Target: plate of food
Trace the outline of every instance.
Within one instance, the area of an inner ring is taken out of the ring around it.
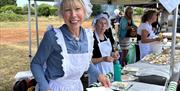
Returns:
[[[129,88],[130,84],[129,84],[126,82],[120,82],[114,81],[116,82],[113,82],[111,87],[109,87],[113,90],[124,90],[128,88]]]
[[[126,67],[126,66],[122,69],[122,73],[125,74],[135,74],[138,70],[139,72],[139,68],[135,67]]]
[[[169,64],[170,54],[164,54],[160,53],[162,54],[151,54],[146,56],[142,59],[140,60],[144,60],[142,61],[152,64],[165,65]]]

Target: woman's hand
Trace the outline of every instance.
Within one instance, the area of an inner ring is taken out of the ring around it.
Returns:
[[[156,39],[155,37],[155,41],[162,41],[164,39],[162,38],[157,37]]]
[[[98,78],[98,81],[101,82],[102,85],[106,87],[110,87],[111,85],[110,81],[105,75],[101,74],[100,74]]]
[[[114,58],[110,56],[105,56],[107,57],[103,57],[103,60],[106,62],[113,62],[114,60]]]
[[[120,56],[118,51],[116,51],[112,53],[112,56],[114,59],[115,60],[119,59]]]
[[[47,89],[47,91],[51,91],[51,89]]]

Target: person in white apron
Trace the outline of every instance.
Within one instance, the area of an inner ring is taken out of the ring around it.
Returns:
[[[101,73],[106,74],[110,72],[114,73],[113,72],[113,62],[111,61],[114,61],[114,58],[111,58],[112,48],[111,41],[110,43],[109,37],[108,39],[105,35],[105,41],[100,42],[99,36],[98,35],[96,31],[95,34],[95,35],[98,42],[98,46],[101,54],[103,58],[104,57],[110,57],[109,60],[110,58],[110,62],[106,62],[104,58],[104,63],[103,61],[99,63],[95,64],[96,67]]]
[[[83,91],[82,83],[81,82],[80,78],[83,74],[84,72],[88,70],[91,59],[92,49],[92,44],[94,43],[91,43],[92,37],[90,35],[90,31],[92,30],[89,30],[89,33],[86,34],[90,37],[88,37],[88,42],[89,42],[88,44],[90,45],[88,49],[90,49],[87,51],[89,51],[88,53],[76,54],[69,54],[67,53],[67,49],[65,44],[63,36],[60,30],[54,30],[56,31],[56,35],[58,38],[57,43],[58,41],[58,43],[62,48],[63,52],[62,54],[64,58],[63,64],[64,76],[54,80],[50,80],[49,85],[52,91]],[[76,60],[76,61],[74,60],[75,58]]]
[[[114,73],[113,65],[113,61],[117,59],[119,56],[119,54],[115,52],[115,53],[112,54],[112,45],[109,38],[108,39],[104,33],[106,30],[107,29],[108,29],[110,25],[107,24],[110,24],[107,15],[103,14],[101,14],[97,16],[96,17],[94,20],[94,25],[95,29],[94,36],[95,40],[94,45],[93,57],[92,61],[95,65],[98,70],[103,74]],[[94,84],[92,83],[97,82],[97,78],[94,77],[93,74],[90,74],[89,77],[90,84]],[[97,55],[102,55],[100,56]]]
[[[151,24],[157,20],[157,12],[153,10],[150,10],[146,12],[145,13],[142,17],[142,22],[138,28],[137,33],[139,37],[140,35],[140,39],[138,39],[139,41],[138,40],[140,51],[140,59],[141,59],[145,56],[151,53],[152,53],[152,45],[153,47],[152,43],[156,41],[159,41],[159,38],[156,38],[156,36],[153,29]]]
[[[34,90],[39,91],[83,91],[83,87],[80,78],[86,70],[87,71],[88,71],[95,74],[100,82],[106,87],[110,87],[110,82],[105,76],[105,75],[100,74],[91,62],[92,56],[94,38],[93,40],[93,34],[92,30],[87,30],[81,27],[81,25],[85,17],[89,16],[89,14],[88,10],[91,10],[90,3],[88,0],[61,0],[63,1],[58,4],[60,7],[60,13],[64,20],[65,24],[63,24],[60,28],[54,29],[56,28],[48,28],[48,31],[45,33],[37,52],[33,59],[31,63],[31,70],[35,79],[36,80],[39,87]],[[44,68],[45,63],[46,67]]]

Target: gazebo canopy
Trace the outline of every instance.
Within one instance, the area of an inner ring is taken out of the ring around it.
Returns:
[[[92,4],[111,4],[118,5],[131,6],[136,7],[151,8],[156,8],[157,6],[157,2],[160,6],[161,4],[160,5],[159,0],[90,0]],[[57,0],[30,0],[33,1],[41,1],[50,2],[59,1]],[[179,7],[180,9],[180,4]]]
[[[109,3],[110,4],[121,5],[124,4],[122,5],[127,4],[145,4],[152,3],[156,3],[159,1],[157,0],[90,0],[92,4],[105,4]],[[30,0],[33,1],[44,1],[48,2],[59,1],[57,0]]]

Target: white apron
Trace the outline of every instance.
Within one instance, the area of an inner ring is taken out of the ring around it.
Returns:
[[[93,44],[94,40],[93,39],[93,32],[90,30],[86,30],[86,33],[88,41],[88,53],[76,54],[69,54],[67,53],[67,49],[65,43],[61,30],[57,29],[54,29],[56,33],[56,37],[59,38],[56,40],[59,46],[60,45],[62,47],[62,51],[61,55],[65,58],[62,60],[63,64],[62,65],[64,73],[64,76],[59,78],[55,80],[50,80],[49,84],[51,91],[83,91],[83,87],[80,78],[83,74],[84,72],[88,70],[90,62],[92,56]]]
[[[152,51],[151,44],[153,43],[143,43],[140,41],[139,41],[140,55],[140,59],[141,59],[145,56],[151,53]],[[148,39],[153,39],[155,37],[155,33],[153,31],[149,31],[149,34]]]
[[[95,35],[98,42],[99,49],[101,53],[102,57],[111,56],[112,48],[110,40],[105,37],[107,40],[102,42],[100,42],[99,38],[96,32],[95,31]],[[101,73],[104,74],[106,74],[110,72],[114,73],[113,64],[113,62],[102,62],[95,64],[96,69]],[[98,78],[95,78],[95,74],[89,74],[89,79],[88,77],[89,81],[89,85],[94,84],[92,83],[97,82]]]

